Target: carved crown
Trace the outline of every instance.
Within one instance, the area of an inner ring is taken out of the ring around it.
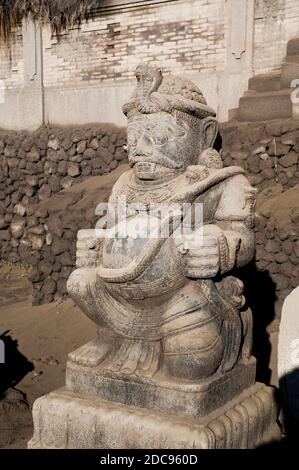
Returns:
[[[161,69],[147,64],[139,64],[136,70],[137,87],[130,101],[123,106],[123,113],[129,117],[135,114],[149,114],[163,111],[171,113],[174,110],[186,113],[200,119],[216,115],[215,111],[208,106],[202,92],[194,83],[187,79],[171,75],[163,76]]]

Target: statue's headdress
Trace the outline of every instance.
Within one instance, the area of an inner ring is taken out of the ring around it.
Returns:
[[[137,87],[131,100],[123,106],[123,110],[124,114],[130,117],[136,114],[150,114],[162,111],[171,113],[175,111],[181,112],[200,119],[208,117],[213,117],[216,115],[215,111],[206,104],[206,101],[200,89],[193,83],[189,80],[179,77],[170,75],[163,77],[161,69],[145,64],[141,64],[136,68]]]

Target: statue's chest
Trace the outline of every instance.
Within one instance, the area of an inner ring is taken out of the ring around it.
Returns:
[[[172,226],[168,227],[167,220],[162,223],[159,217],[144,215],[139,215],[124,220],[117,224],[111,232],[111,237],[106,238],[103,245],[102,256],[102,261],[98,271],[100,275],[106,283],[108,287],[114,291],[116,286],[124,286],[128,285],[143,286],[145,298],[147,295],[154,296],[161,290],[159,285],[164,283],[164,289],[167,291],[177,283],[181,285],[183,279],[182,272],[182,261],[181,256],[177,251],[171,232]]]
[[[152,189],[138,187],[138,188],[128,185],[120,195],[121,197],[125,198],[127,204],[134,204],[143,205],[148,208],[150,206],[154,204],[160,204],[170,200],[174,193],[175,189],[174,182],[173,184],[159,188]]]
[[[123,268],[128,265],[134,260],[137,260],[145,254],[149,248],[151,241],[158,239],[154,232],[154,228],[158,222],[156,218],[145,215],[144,216],[138,215],[123,219],[112,228],[109,233],[104,242],[103,247],[102,263],[105,268],[116,269]]]

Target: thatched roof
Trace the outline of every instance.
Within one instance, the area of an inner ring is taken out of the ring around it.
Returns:
[[[74,26],[76,24],[80,24],[83,20],[87,19],[88,13],[91,9],[99,6],[102,0],[0,0],[0,43],[8,43],[11,30],[18,25],[23,18],[31,17],[37,20],[47,20],[51,25],[53,33],[59,34],[63,29]]]

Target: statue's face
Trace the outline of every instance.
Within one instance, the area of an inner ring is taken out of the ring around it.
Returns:
[[[141,180],[155,180],[170,179],[176,176],[185,169],[188,165],[196,163],[199,149],[199,139],[194,130],[191,129],[186,122],[165,112],[152,114],[135,116],[128,120],[128,156],[130,165],[133,167],[135,176]]]

